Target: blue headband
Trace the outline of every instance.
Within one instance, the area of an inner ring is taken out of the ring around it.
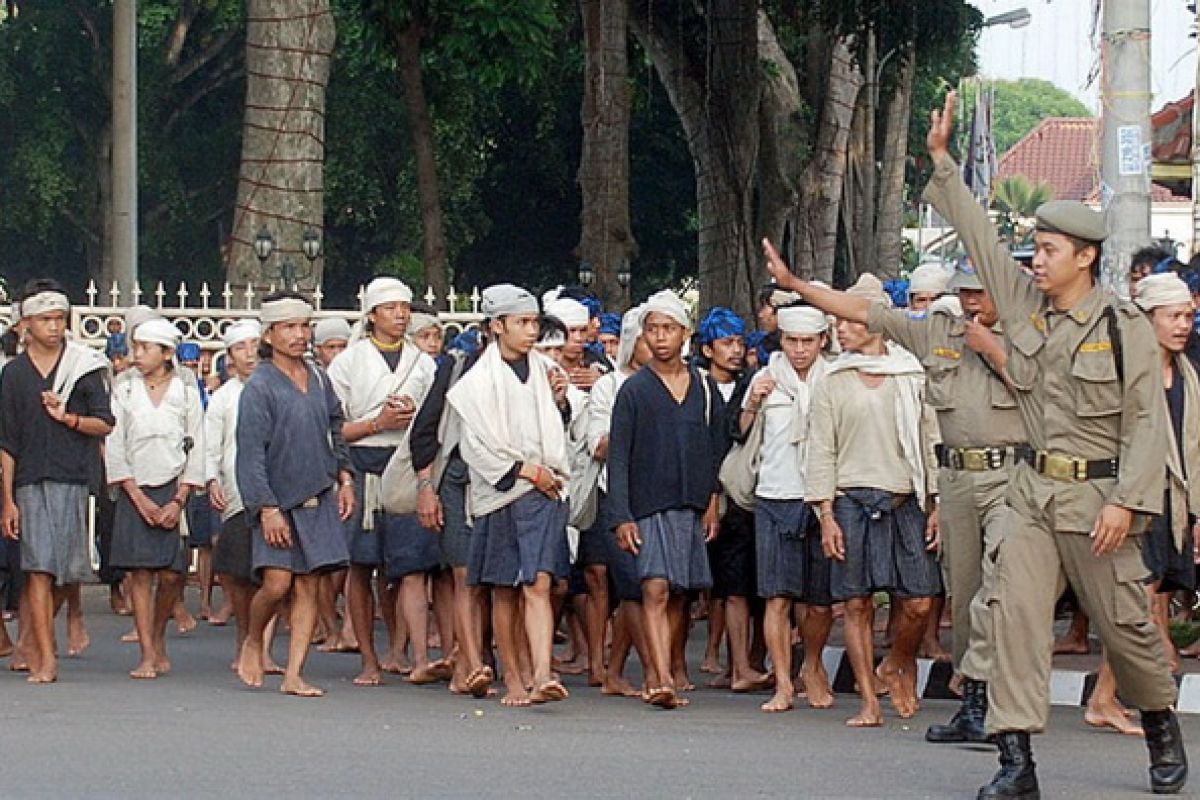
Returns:
[[[180,362],[199,361],[201,354],[201,350],[198,344],[190,342],[184,342],[177,347],[176,356]]]
[[[479,337],[478,330],[474,329],[469,329],[462,332],[451,341],[450,349],[454,349],[459,350],[469,356],[473,355],[479,348]]]
[[[602,315],[603,311],[603,306],[599,299],[592,295],[588,294],[578,299],[578,301],[587,307],[590,318],[595,318]]]
[[[717,340],[733,336],[745,336],[746,328],[744,321],[736,312],[726,307],[717,306],[711,309],[701,321],[698,328],[701,345],[708,345]]]
[[[105,348],[105,355],[109,358],[120,356],[127,356],[129,352],[127,337],[124,333],[117,333],[109,336]]]
[[[1167,256],[1158,262],[1153,268],[1152,272],[1155,274],[1170,272],[1175,261],[1175,256]]]
[[[758,361],[760,365],[766,364],[769,358],[769,354],[766,349],[765,342],[767,336],[767,332],[760,330],[755,330],[746,335],[746,345],[747,351],[754,350],[757,355]]]
[[[615,313],[607,312],[600,314],[600,333],[609,335],[620,336],[621,330],[621,316]]]
[[[884,282],[883,286],[884,290],[891,298],[893,303],[896,307],[905,307],[908,305],[909,281],[906,279],[894,279]]]

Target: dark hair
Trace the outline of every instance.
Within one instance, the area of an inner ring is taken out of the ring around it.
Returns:
[[[1098,278],[1100,272],[1102,248],[1102,243],[1096,241],[1085,239],[1069,234],[1062,234],[1071,243],[1075,253],[1079,252],[1085,248],[1089,247],[1094,248],[1095,254],[1089,268],[1093,278]]]
[[[1135,271],[1138,267],[1143,267],[1152,272],[1163,261],[1169,259],[1174,260],[1174,256],[1162,248],[1155,246],[1148,246],[1135,251],[1131,257],[1130,270]]]
[[[10,327],[0,337],[0,351],[6,356],[11,358],[17,356],[18,346],[18,338],[15,330]]]
[[[410,311],[415,314],[420,313],[436,316],[438,312],[433,306],[423,302],[414,302],[410,304]]]
[[[20,291],[16,296],[17,301],[22,301],[37,294],[44,292],[57,292],[65,295],[66,291],[59,282],[51,278],[34,278],[25,283]]]
[[[555,317],[547,315],[541,315],[539,319],[539,324],[540,328],[538,340],[540,342],[544,341],[556,333],[560,334],[565,341],[568,334],[566,326],[560,320]]]
[[[779,288],[777,284],[773,282],[765,285],[760,289],[757,295],[757,307],[760,308],[765,305],[769,304],[772,296]]]

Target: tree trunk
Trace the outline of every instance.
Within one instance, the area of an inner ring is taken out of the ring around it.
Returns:
[[[581,115],[583,131],[582,154],[577,179],[582,192],[581,236],[576,252],[579,259],[590,264],[596,277],[595,291],[606,306],[623,307],[625,294],[618,280],[618,271],[638,253],[631,226],[629,202],[629,153],[630,89],[628,83],[627,0],[579,0],[585,47],[585,83]]]
[[[671,19],[651,14],[645,0],[640,0],[631,6],[630,27],[651,58],[685,131],[696,173],[699,232],[699,274],[701,306],[726,305],[745,315],[752,312],[752,284],[761,261],[754,238],[754,184],[759,147],[758,106],[761,94],[757,38],[757,3],[752,0],[710,0],[707,7],[707,38],[703,63],[690,59]]]
[[[247,80],[241,164],[227,268],[229,282],[236,286],[282,284],[286,265],[294,269],[293,283],[308,289],[321,283],[323,257],[309,265],[302,252],[303,232],[309,228],[323,230],[325,96],[336,32],[328,0],[247,0],[246,62]],[[275,255],[263,266],[258,262],[253,245],[257,232],[264,227],[276,238]]]
[[[875,242],[874,271],[882,279],[899,277],[902,257],[904,197],[909,121],[916,68],[916,57],[910,46],[900,53],[901,67],[896,90],[888,102],[884,126],[882,162],[875,227]]]
[[[436,307],[445,309],[450,285],[448,274],[448,254],[440,196],[440,184],[437,171],[433,126],[423,83],[421,56],[421,41],[424,34],[422,22],[414,18],[410,23],[395,33],[400,78],[403,85],[407,120],[414,153],[422,221],[422,255],[425,281],[436,297]],[[421,294],[426,287],[422,287],[416,294]]]
[[[758,22],[759,57],[768,68],[763,75],[763,94],[760,110],[761,149],[759,160],[759,204],[756,239],[770,238],[790,264],[795,262],[796,216],[799,206],[799,178],[802,172],[802,144],[808,136],[803,124],[802,105],[799,80],[795,69],[780,45],[765,11],[760,10]]]
[[[828,71],[828,83],[819,123],[816,146],[803,176],[795,267],[799,275],[832,283],[838,231],[839,211],[845,179],[848,141],[855,100],[863,82],[862,74],[853,63],[848,39],[840,39],[833,44]]]
[[[873,32],[869,35],[860,69],[864,83],[859,91],[853,114],[849,142],[846,186],[843,194],[844,226],[846,232],[847,274],[852,281],[861,271],[873,272],[876,202],[876,116],[878,101],[875,36]]]
[[[111,118],[102,126],[96,146],[96,155],[98,174],[98,201],[92,230],[99,232],[99,239],[88,238],[88,276],[98,280],[97,288],[105,292],[110,289],[115,278],[115,272],[112,253],[113,221],[112,170],[112,127]],[[122,291],[131,291],[132,287],[125,287]]]

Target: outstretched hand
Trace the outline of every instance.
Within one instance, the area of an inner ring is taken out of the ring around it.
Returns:
[[[949,91],[946,96],[943,107],[940,111],[935,109],[931,113],[931,124],[927,139],[927,147],[935,165],[942,163],[944,159],[949,158],[949,148],[954,127],[955,110],[957,101],[957,95],[956,91]]]

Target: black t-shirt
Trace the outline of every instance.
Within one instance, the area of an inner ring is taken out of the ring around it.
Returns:
[[[87,436],[53,420],[43,408],[41,393],[52,389],[58,365],[43,379],[25,352],[5,366],[0,376],[0,447],[15,459],[14,488],[47,480],[63,483],[88,484],[97,478],[100,468],[100,438]],[[73,414],[101,419],[110,425],[114,423],[108,390],[101,371],[93,371],[78,381],[67,401],[67,411]]]
[[[1183,433],[1184,429],[1185,395],[1182,376],[1176,364],[1172,360],[1171,367],[1171,386],[1166,389],[1166,396],[1174,434],[1179,452],[1180,463],[1185,465]]]

